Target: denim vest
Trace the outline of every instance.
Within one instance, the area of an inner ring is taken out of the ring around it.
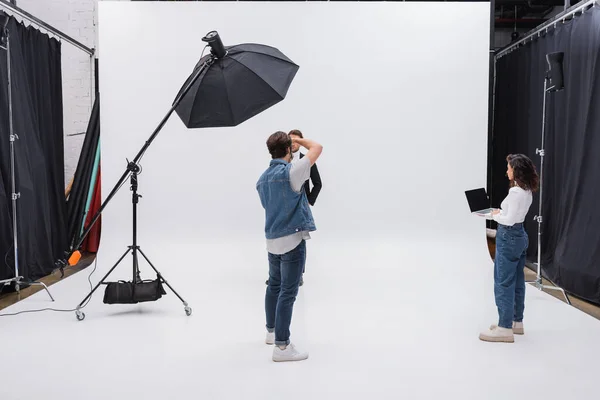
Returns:
[[[256,185],[262,205],[265,210],[266,217],[265,228],[265,234],[267,239],[274,239],[286,236],[303,231],[315,231],[316,229],[305,191],[296,192],[292,189],[290,181],[290,170],[292,164],[280,159],[271,160],[269,168],[261,175]]]

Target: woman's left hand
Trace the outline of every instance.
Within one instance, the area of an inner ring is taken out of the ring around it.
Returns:
[[[501,212],[498,208],[497,210],[492,211],[491,215],[492,213],[492,215],[496,215],[500,213]]]

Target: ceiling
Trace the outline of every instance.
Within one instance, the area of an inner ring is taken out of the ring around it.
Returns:
[[[509,29],[522,32],[530,30],[538,26],[544,22],[550,17],[556,14],[557,10],[560,11],[564,10],[565,2],[569,5],[573,5],[579,2],[579,0],[492,0],[495,6],[495,29]],[[469,0],[411,0],[414,1],[451,1],[463,2]],[[164,1],[191,1],[189,0],[161,0]],[[228,0],[203,0],[205,1],[226,1]],[[131,0],[134,1],[156,1],[154,0]],[[328,1],[326,0],[307,0],[310,1]],[[410,0],[395,0],[398,1],[412,1]],[[364,2],[368,2],[369,0],[362,0]],[[380,0],[371,0],[369,1],[382,1]],[[308,1],[306,0],[295,0],[298,1]],[[348,1],[346,0],[336,0],[339,1]]]
[[[509,28],[521,31],[533,29],[543,23],[558,11],[564,11],[565,0],[495,0],[495,29]],[[577,0],[572,0],[567,4],[572,5],[578,2]]]

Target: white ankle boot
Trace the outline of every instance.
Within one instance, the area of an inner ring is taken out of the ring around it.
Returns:
[[[524,335],[524,327],[523,322],[513,322],[512,330],[515,335]],[[490,326],[490,330],[494,329],[498,326],[495,324]]]
[[[524,327],[523,322],[513,322],[513,333],[519,335],[524,335]]]
[[[513,343],[514,339],[513,331],[512,329],[504,328],[496,326],[492,326],[489,330],[481,333],[479,337],[482,341],[492,342],[496,342]]]

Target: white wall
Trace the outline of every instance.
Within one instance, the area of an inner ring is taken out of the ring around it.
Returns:
[[[90,74],[90,60],[88,55],[70,44],[62,41],[62,58],[63,105],[65,144],[65,184],[68,184],[74,175],[85,135],[71,137],[67,135],[86,131],[90,115],[93,98],[92,86],[94,76]],[[17,0],[17,6],[91,48],[96,47],[97,27],[97,0]]]
[[[485,237],[485,224],[469,214],[463,190],[484,186],[486,177],[489,3],[260,3],[155,3],[121,2],[100,4],[101,88],[103,95],[101,114],[103,131],[102,149],[103,191],[105,197],[125,168],[125,157],[132,159],[171,105],[174,97],[194,66],[204,45],[200,40],[209,30],[218,29],[225,43],[257,42],[275,46],[301,66],[286,100],[236,128],[188,130],[175,114],[145,155],[141,179],[140,239],[165,246],[165,240],[249,237],[262,238],[264,217],[255,188],[255,182],[270,161],[264,141],[275,130],[302,129],[307,136],[323,143],[325,149],[318,164],[325,184],[313,213],[319,230],[314,237],[350,238],[386,236],[430,237],[433,231],[447,234],[450,240],[462,235]],[[130,242],[131,202],[127,184],[103,213],[103,241]]]

